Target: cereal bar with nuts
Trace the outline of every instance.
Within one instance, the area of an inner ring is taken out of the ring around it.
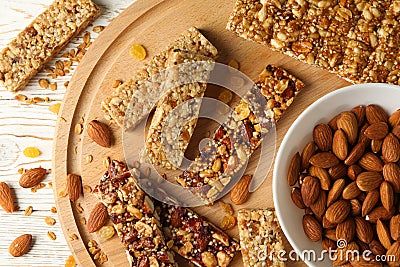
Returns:
[[[283,236],[274,209],[261,209],[249,210],[243,209],[238,212],[238,222],[239,232],[241,251],[243,259],[244,267],[273,266],[285,266],[285,262],[280,260],[278,257],[278,253],[284,249],[282,236]]]
[[[42,13],[35,18],[33,22],[29,25],[13,40],[0,52],[0,82],[7,90],[15,92],[23,88],[34,75],[55,55],[68,44],[71,39],[80,32],[100,14],[100,9],[90,0],[56,0]]]
[[[176,49],[190,53],[201,55],[215,59],[218,53],[216,49],[196,28],[192,27],[181,35],[166,48],[156,55],[147,63],[145,67],[134,74],[133,78],[117,87],[110,97],[109,97],[102,102],[102,108],[105,114],[106,119],[116,122],[121,127],[128,129],[136,126],[151,110],[160,96],[160,92],[164,89],[165,71],[168,67],[170,52]],[[134,105],[132,108],[130,105]]]
[[[196,266],[203,267],[227,267],[232,260],[235,254],[239,249],[239,244],[213,225],[189,209],[180,207],[176,207],[164,204],[159,204],[157,208],[160,208],[161,220],[167,243],[177,253],[188,260]]]
[[[158,102],[155,112],[148,130],[148,134],[146,138],[146,152],[149,159],[152,164],[164,167],[170,169],[175,169],[181,165],[185,152],[195,128],[202,98],[207,87],[207,83],[208,77],[213,67],[213,59],[202,55],[184,52],[175,49],[169,53],[168,59],[170,68],[167,71],[167,81],[172,84],[170,88],[166,88],[166,92]],[[177,110],[173,110],[176,106]]]
[[[205,146],[201,153],[189,167],[177,179],[178,183],[198,195],[207,203],[213,202],[246,163],[248,159],[261,143],[265,136],[292,103],[295,97],[303,87],[304,83],[281,68],[269,64],[260,75],[254,86],[245,96],[235,108],[233,113],[229,116],[226,122],[218,128],[213,137],[212,142]]]
[[[178,266],[175,262],[173,252],[168,248],[163,235],[159,219],[159,216],[155,210],[153,200],[142,191],[137,185],[134,178],[129,171],[125,164],[114,160],[110,164],[106,172],[93,192],[107,207],[109,215],[120,238],[126,249],[128,259],[132,266],[163,266],[167,267]]]

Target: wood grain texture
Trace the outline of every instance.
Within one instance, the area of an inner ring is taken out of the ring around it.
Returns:
[[[48,78],[46,71],[42,71],[33,78],[21,93],[29,97],[49,97],[52,102],[33,105],[24,105],[14,100],[13,94],[0,87],[0,180],[8,183],[15,194],[19,208],[17,212],[8,215],[0,208],[0,266],[19,266],[23,267],[34,266],[64,266],[65,260],[71,253],[63,234],[57,215],[50,212],[51,207],[55,206],[53,191],[47,186],[36,193],[32,193],[29,189],[23,189],[18,185],[19,175],[16,171],[20,168],[32,168],[40,165],[45,168],[51,169],[52,150],[53,139],[57,116],[47,110],[49,106],[62,100],[66,91],[63,83],[70,80],[74,71],[66,76],[48,80],[58,83],[58,90],[52,91],[40,88],[37,81],[41,78]],[[53,1],[51,0],[28,0],[24,1],[12,0],[2,0],[0,4],[0,50]],[[128,0],[115,1],[110,0],[96,0],[102,9],[102,16],[95,21],[93,25],[106,25],[135,0]],[[12,240],[23,233],[31,233],[33,237],[33,247],[25,256],[18,258],[13,258],[8,253],[8,247]],[[53,66],[55,61],[61,59],[61,55],[67,50],[78,46],[82,41],[83,34],[72,40],[66,49],[60,52],[48,65]],[[22,153],[23,149],[29,146],[36,146],[42,153],[39,157],[33,159],[25,157]],[[44,221],[47,216],[55,218],[57,222],[54,226],[47,226]],[[24,216],[24,209],[29,205],[33,206],[33,212],[30,217]],[[47,231],[53,231],[58,238],[52,242],[47,236]],[[47,183],[52,181],[52,175],[50,173],[43,182]],[[92,32],[92,25],[87,30],[91,31],[92,39],[96,38],[98,34]]]
[[[117,79],[126,80],[156,53],[161,50],[191,25],[196,27],[222,52],[218,62],[226,63],[233,58],[240,62],[242,72],[254,79],[268,63],[283,67],[305,82],[306,86],[277,126],[277,150],[284,135],[291,124],[305,108],[322,96],[349,83],[331,74],[272,51],[261,45],[243,40],[232,33],[225,30],[225,26],[234,4],[234,0],[212,1],[147,0],[138,2],[131,6],[113,22],[103,33],[100,39],[96,41],[78,69],[70,84],[61,112],[66,122],[59,121],[56,136],[56,143],[54,147],[55,190],[61,190],[65,184],[65,175],[72,172],[82,176],[83,184],[94,186],[104,172],[103,159],[107,156],[120,160],[124,159],[122,144],[122,134],[120,129],[114,125],[111,126],[115,139],[115,145],[110,149],[105,149],[93,143],[88,137],[86,131],[78,137],[73,131],[75,125],[84,114],[86,122],[96,118],[105,122],[99,104],[110,92],[113,82]],[[128,266],[124,251],[116,237],[104,242],[96,234],[88,235],[85,226],[75,219],[83,215],[77,214],[66,198],[57,199],[58,206],[63,207],[60,220],[64,230],[78,231],[84,241],[94,237],[109,257],[109,262],[103,266]],[[260,188],[250,196],[249,201],[242,205],[235,206],[235,211],[241,208],[260,208],[273,206],[272,193],[272,173],[270,172],[266,180]],[[218,226],[223,216],[220,206],[216,205],[211,207],[200,207],[195,210],[209,219]],[[129,48],[133,42],[143,44],[149,53],[147,59],[141,62],[135,61],[129,54]],[[75,242],[69,245],[83,266],[92,266],[92,261],[83,247],[83,242]],[[84,216],[88,214],[97,201],[92,195],[87,194],[79,200],[85,209]],[[253,157],[246,172],[252,173],[256,167],[256,160],[259,155],[259,150]],[[241,258],[238,254],[231,266],[242,266]],[[86,155],[91,155],[95,158],[91,164],[86,163]],[[238,237],[237,229],[227,232],[234,237]],[[303,263],[291,263],[292,266],[303,266]],[[140,140],[133,143],[138,147],[142,145]],[[173,177],[174,172],[166,172],[169,177]],[[213,130],[206,127],[202,131]],[[301,221],[297,222],[300,230]],[[73,153],[76,146],[77,154]],[[210,10],[219,10],[211,13]],[[225,201],[229,202],[228,196]]]

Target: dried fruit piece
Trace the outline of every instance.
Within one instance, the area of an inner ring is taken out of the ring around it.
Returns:
[[[104,124],[96,120],[92,120],[88,125],[87,128],[87,132],[90,138],[99,145],[103,147],[110,148],[111,146],[111,133],[108,127]]]
[[[74,258],[73,256],[69,256],[66,260],[65,263],[65,267],[76,267],[76,263]]]
[[[27,253],[31,246],[32,242],[32,235],[28,234],[25,234],[18,237],[10,244],[9,249],[9,253],[14,257],[19,257]]]
[[[224,216],[221,223],[221,229],[224,230],[229,230],[233,228],[236,224],[236,218],[234,216],[228,215],[229,216]]]
[[[38,168],[34,168],[32,169],[26,170],[26,172],[21,175],[19,182],[20,186],[24,188],[30,188],[37,185],[41,182],[42,182],[44,178],[46,175],[46,169],[39,167]]]
[[[138,44],[133,44],[130,49],[130,52],[131,56],[138,60],[144,60],[146,57],[147,53],[145,49],[142,45]]]
[[[221,201],[218,202],[224,212],[229,215],[233,215],[234,213],[232,206],[228,203],[226,203],[221,200]]]
[[[95,232],[101,228],[103,226],[104,226],[108,218],[108,214],[107,209],[104,204],[100,203],[97,203],[90,214],[87,224],[87,226],[89,233]]]
[[[23,150],[23,154],[27,157],[34,158],[38,157],[41,153],[39,149],[35,147],[27,147]]]
[[[99,236],[104,240],[105,240],[109,239],[113,237],[115,233],[115,230],[113,226],[104,226],[99,229],[101,230],[98,230]]]
[[[82,191],[82,186],[81,177],[75,174],[68,174],[67,177],[67,192],[68,190],[69,199],[73,202],[74,202],[79,198]]]
[[[232,202],[233,203],[237,205],[243,204],[247,199],[249,195],[249,187],[252,179],[252,175],[244,175],[236,184],[232,189],[230,193],[230,198]]]
[[[11,190],[7,184],[3,182],[0,182],[0,205],[6,212],[10,213],[15,211],[14,201]]]

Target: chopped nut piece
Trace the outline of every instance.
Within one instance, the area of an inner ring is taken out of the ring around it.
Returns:
[[[50,217],[46,217],[45,220],[46,224],[50,226],[51,226],[55,225],[56,221],[54,218]]]
[[[38,157],[41,153],[40,150],[35,147],[26,147],[23,152],[23,154],[27,157],[34,158]]]
[[[24,215],[26,216],[30,216],[31,215],[33,211],[33,207],[32,206],[28,206],[25,210]]]
[[[86,218],[85,217],[81,217],[80,220],[80,222],[84,225],[86,225]]]
[[[13,98],[19,102],[23,102],[27,100],[28,98],[28,97],[22,94],[18,94]]]
[[[84,210],[79,202],[78,204],[77,202],[76,207],[76,208],[79,213],[83,213]]]
[[[67,88],[69,84],[69,81],[67,81],[64,83],[64,87]]]
[[[86,160],[87,163],[91,163],[93,160],[93,156],[91,155],[87,155]]]
[[[76,124],[74,129],[75,133],[75,134],[80,135],[82,133],[83,129],[83,125],[79,123],[77,124]]]
[[[69,235],[70,240],[77,240],[80,238],[74,233],[73,233]]]
[[[62,198],[67,196],[67,190],[65,187],[58,192],[58,197]]]
[[[48,187],[50,188],[54,187],[53,186],[52,182],[48,182]]]
[[[23,174],[25,171],[25,169],[23,168],[19,168],[18,170],[18,174]]]
[[[31,192],[35,193],[40,189],[44,188],[46,185],[43,183],[39,183],[39,184],[31,188]]]
[[[50,231],[48,231],[47,234],[50,240],[54,240],[52,241],[56,240],[56,236],[54,232]]]
[[[96,26],[93,28],[93,32],[98,33],[99,33],[104,30],[105,27],[103,26]]]
[[[85,32],[83,38],[83,42],[87,44],[88,43],[90,43],[90,37],[91,39],[90,34],[90,32]]]
[[[122,81],[120,80],[115,80],[115,81],[112,87],[115,88],[116,88],[122,84]]]
[[[57,83],[55,82],[49,85],[49,89],[53,91],[57,90]]]
[[[104,158],[103,162],[103,166],[106,168],[108,168],[108,166],[109,166],[111,161],[110,156],[109,158],[108,156]]]
[[[57,210],[56,207],[53,206],[50,210],[50,212],[55,214],[56,212],[57,214]]]
[[[38,82],[40,87],[44,89],[47,89],[49,86],[49,81],[46,79],[39,79],[39,80]]]
[[[138,60],[143,60],[145,59],[147,54],[145,49],[142,45],[138,44],[133,44],[130,49],[130,52],[131,56]]]
[[[55,104],[54,104],[50,106],[49,107],[49,111],[51,111],[53,113],[58,115],[59,111],[60,111],[61,103],[57,103]]]
[[[76,267],[76,263],[74,258],[73,256],[69,256],[66,260],[65,263],[65,267]]]
[[[228,66],[229,66],[235,69],[239,70],[239,62],[234,59],[231,59],[228,64]]]
[[[85,193],[91,193],[92,192],[92,188],[88,185],[84,185],[84,187],[83,188]]]

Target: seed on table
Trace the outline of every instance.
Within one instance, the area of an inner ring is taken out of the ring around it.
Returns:
[[[48,231],[47,234],[49,238],[50,239],[54,241],[55,239],[56,241],[56,236],[54,232],[50,231]]]
[[[55,225],[56,221],[54,218],[50,217],[46,217],[45,219],[45,223],[50,226],[51,226]]]
[[[31,215],[33,211],[33,207],[32,206],[28,206],[25,210],[24,215],[26,216],[30,216]]]

